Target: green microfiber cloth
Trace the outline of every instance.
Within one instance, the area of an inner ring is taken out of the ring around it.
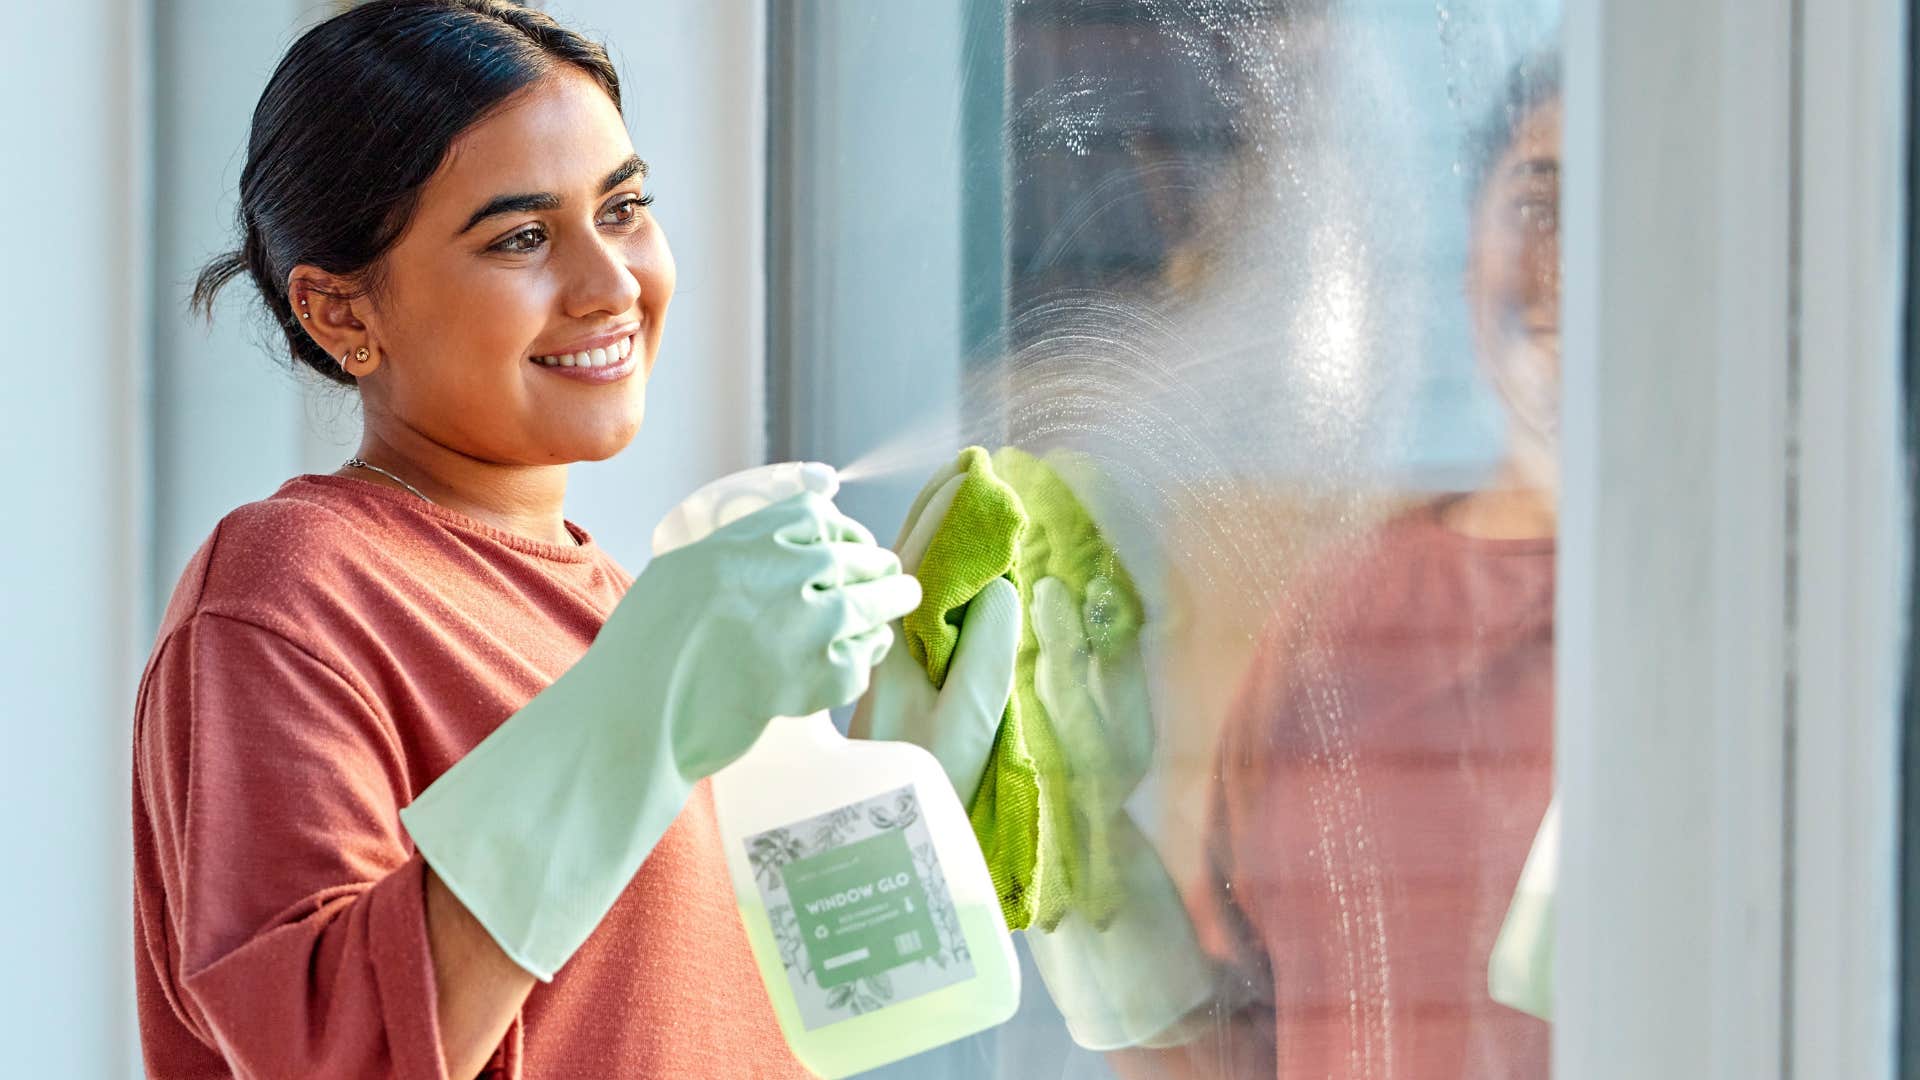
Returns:
[[[1099,659],[1136,645],[1145,612],[1130,576],[1084,505],[1052,465],[1009,446],[994,454],[994,468],[1019,496],[1029,523],[1019,542],[1015,579],[1025,611],[1031,611],[1033,584],[1048,576],[1062,582],[1082,610],[1090,654]],[[1063,731],[1044,721],[1028,724],[1030,752],[1041,774],[1041,792],[1055,825],[1040,855],[1042,881],[1049,871],[1068,886],[1072,906],[1097,929],[1107,927],[1126,894],[1112,839],[1116,819],[1103,812],[1083,813],[1091,807],[1117,811],[1126,794],[1109,789],[1119,778],[1105,742],[1074,745]],[[1034,685],[1040,646],[1029,621],[1024,623],[1016,670],[1015,697],[1026,717],[1047,717]],[[1065,908],[1048,906],[1035,920],[1044,930],[1053,930]]]
[[[924,589],[922,604],[901,621],[906,645],[937,687],[943,684],[960,634],[959,627],[967,604],[996,577],[1014,577],[1019,539],[1028,523],[1018,495],[995,475],[987,451],[973,446],[960,454],[961,485],[914,573]],[[1008,704],[968,813],[1010,930],[1030,926],[1042,889],[1036,886],[1036,865],[1042,831],[1039,771],[1028,748],[1027,729],[1017,695]]]
[[[1009,577],[1020,593],[1024,610],[1030,604],[1032,582],[1048,576],[1059,578],[1088,611],[1095,655],[1132,644],[1143,618],[1133,585],[1077,497],[1050,467],[1022,451],[1007,447],[991,458],[981,447],[971,447],[961,453],[958,466],[964,480],[916,571],[925,595],[921,606],[902,621],[908,647],[935,685],[943,684],[966,606],[994,577]],[[1013,692],[969,813],[1010,928],[1053,930],[1072,905],[1097,925],[1104,925],[1118,906],[1121,889],[1106,840],[1106,822],[1076,816],[1071,789],[1071,761],[1032,687],[1040,647],[1028,621],[1023,619]]]

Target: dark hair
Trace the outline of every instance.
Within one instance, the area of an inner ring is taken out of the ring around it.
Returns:
[[[1562,65],[1558,47],[1550,46],[1523,58],[1509,70],[1502,93],[1478,123],[1468,131],[1465,144],[1466,194],[1469,200],[1479,199],[1492,171],[1512,144],[1521,126],[1540,107],[1560,99],[1562,95]]]
[[[620,108],[619,78],[603,46],[558,24],[548,15],[507,0],[372,0],[318,24],[298,39],[275,70],[254,111],[237,215],[242,247],[212,260],[197,277],[191,307],[210,318],[215,296],[233,277],[248,273],[295,358],[334,382],[354,386],[354,379],[306,334],[289,304],[285,279],[294,265],[307,264],[357,282],[356,296],[377,288],[377,262],[401,235],[416,206],[421,188],[440,165],[454,139],[515,93],[569,64],[594,78]]]

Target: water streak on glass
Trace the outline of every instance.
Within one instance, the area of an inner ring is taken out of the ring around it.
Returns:
[[[1003,92],[998,276],[1004,319],[968,353],[959,411],[874,417],[847,478],[921,478],[966,444],[1016,445],[1056,465],[1113,542],[1150,613],[1141,649],[1153,734],[1152,768],[1125,804],[1178,893],[1211,979],[1209,1001],[1150,1043],[1100,1054],[1066,1050],[1061,1020],[1032,978],[1022,1017],[989,1041],[950,1051],[945,1065],[1002,1076],[1203,1075],[1371,1078],[1546,1077],[1550,1025],[1489,997],[1488,960],[1551,795],[1552,623],[1558,416],[1558,10],[1553,0],[1087,0],[1015,0],[999,10],[1004,49],[986,51]],[[1143,984],[1178,976],[1151,963],[1106,970],[1094,996],[1122,1011],[1139,1007]]]

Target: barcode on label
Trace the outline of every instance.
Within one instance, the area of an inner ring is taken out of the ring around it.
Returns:
[[[902,933],[896,936],[894,941],[897,954],[904,956],[922,950],[922,940],[919,930]]]

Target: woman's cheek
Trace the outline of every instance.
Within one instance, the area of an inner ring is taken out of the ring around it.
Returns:
[[[660,231],[657,223],[650,223],[649,227],[639,238],[639,248],[631,264],[642,287],[642,304],[649,304],[647,293],[652,292],[652,306],[662,310],[670,298],[677,281],[677,266],[664,233]]]

